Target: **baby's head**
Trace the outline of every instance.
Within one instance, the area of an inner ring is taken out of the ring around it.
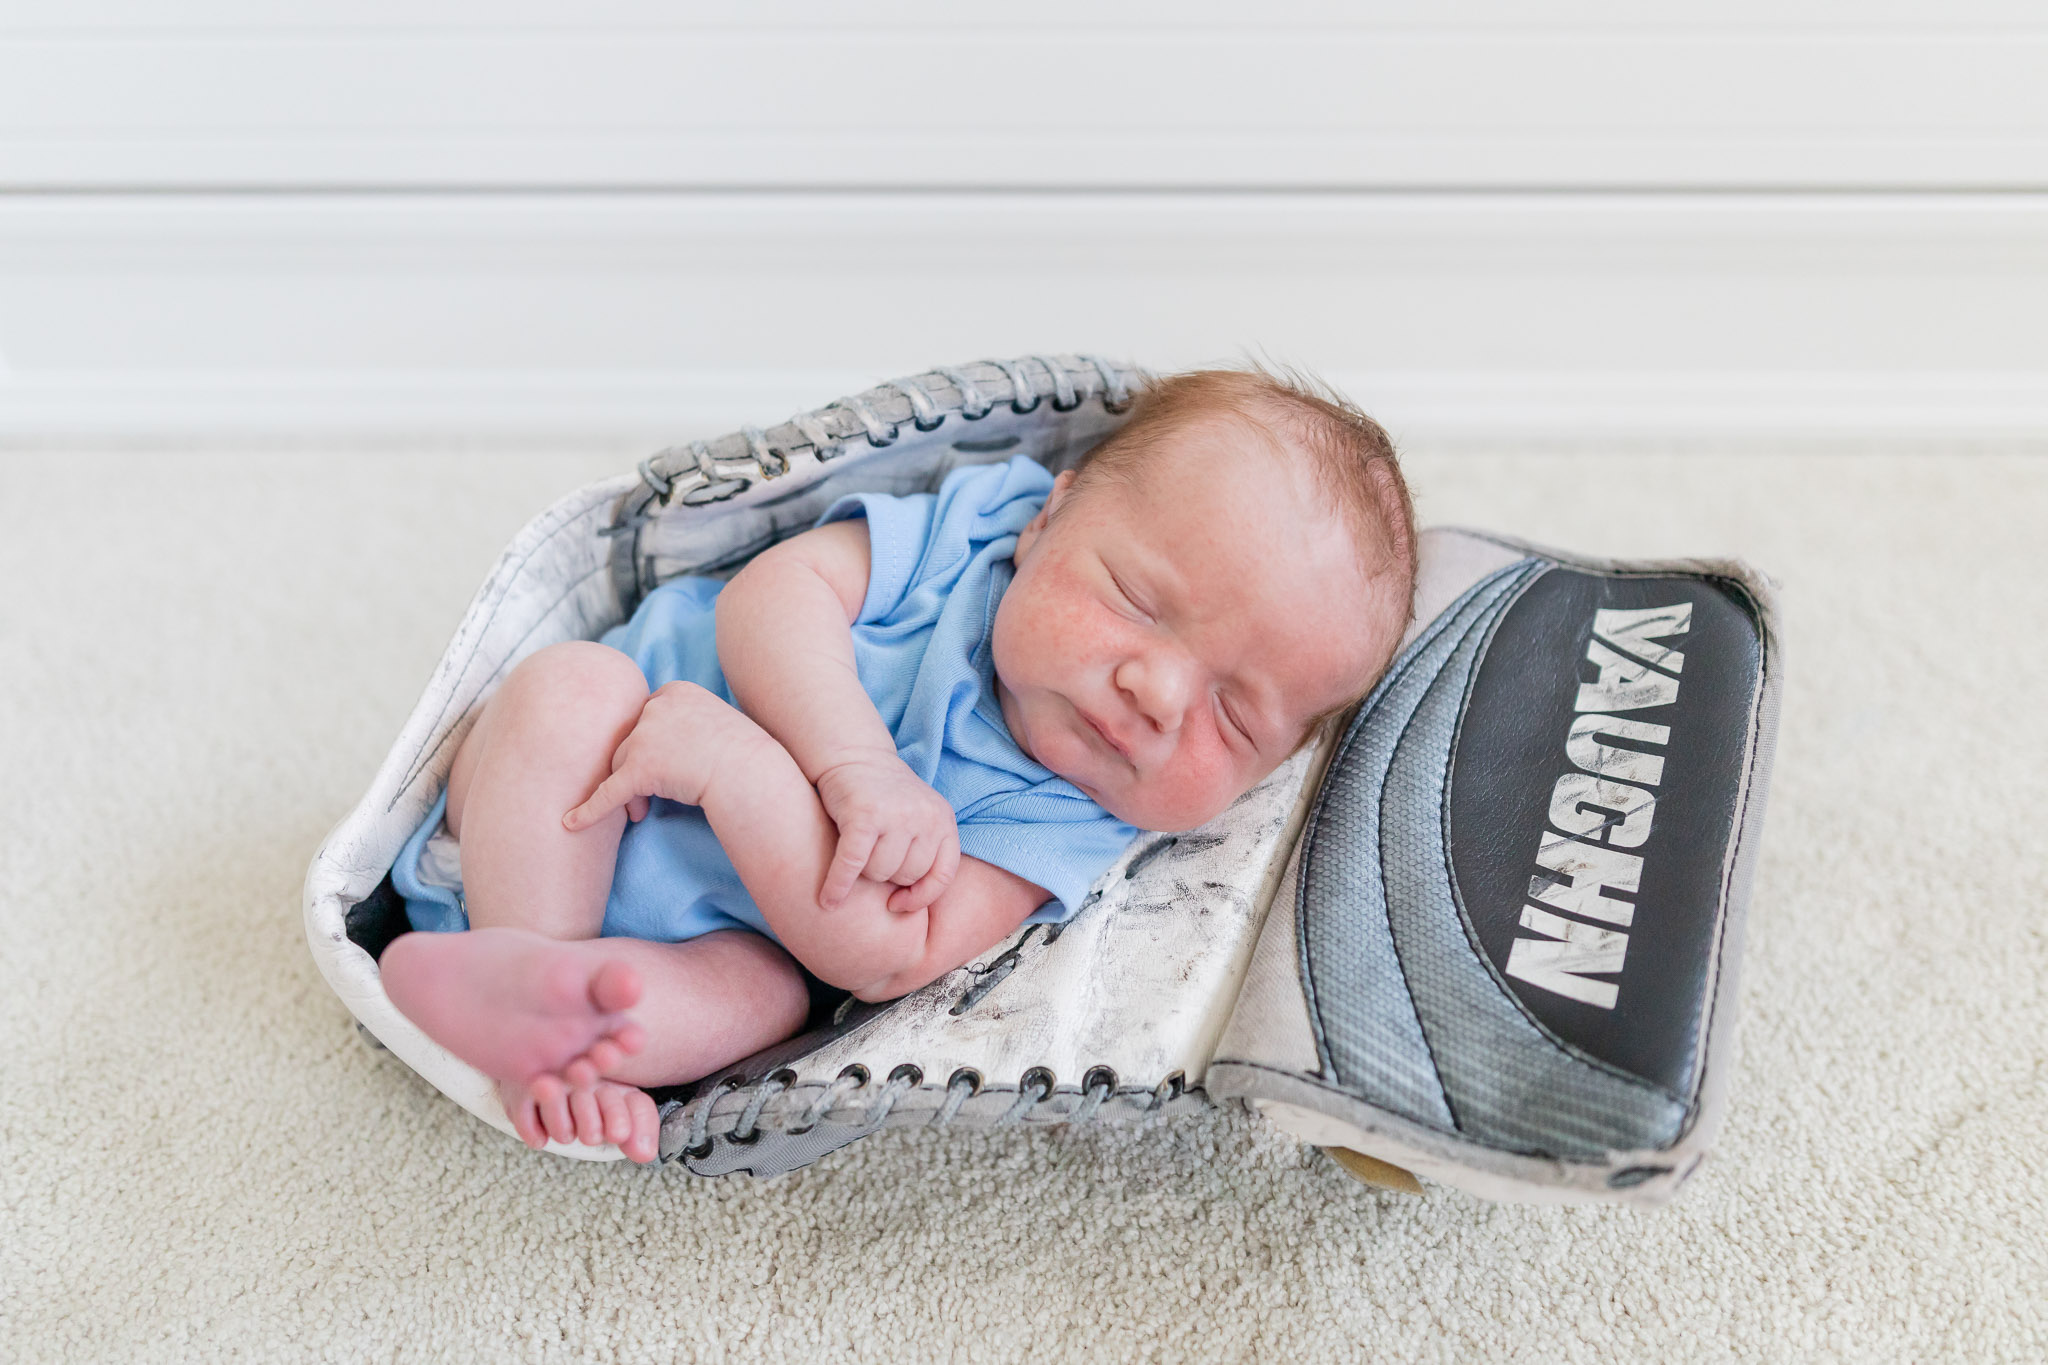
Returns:
[[[1416,559],[1412,509],[1389,442],[1378,425],[1332,395],[1260,372],[1201,371],[1150,382],[1126,424],[1059,478],[1044,508],[1018,537],[1015,578],[999,605],[992,640],[999,698],[1012,735],[1030,755],[1131,825],[1177,831],[1206,823],[1311,739],[1322,723],[1363,696],[1386,668],[1409,619]]]

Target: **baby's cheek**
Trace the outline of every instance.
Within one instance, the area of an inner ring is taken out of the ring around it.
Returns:
[[[1224,747],[1218,744],[1208,758],[1202,780],[1193,789],[1201,794],[1206,810],[1198,813],[1198,823],[1205,823],[1226,808],[1254,784],[1247,779],[1249,774]]]
[[[1099,650],[1101,631],[1083,605],[1066,595],[1043,594],[1035,601],[1025,603],[1013,622],[1017,628],[1007,643],[1015,665],[1058,686],[1072,681],[1072,675]]]
[[[1060,573],[1050,578],[1036,600],[1039,615],[1051,624],[1063,629],[1069,629],[1092,618],[1096,604],[1094,596],[1077,576],[1070,573]]]

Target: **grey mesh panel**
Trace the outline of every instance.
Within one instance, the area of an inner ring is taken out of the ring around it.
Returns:
[[[1594,1157],[1608,1150],[1666,1146],[1678,1135],[1685,1107],[1653,1086],[1591,1065],[1553,1043],[1509,998],[1475,947],[1455,900],[1445,849],[1446,779],[1460,711],[1489,626],[1516,596],[1506,592],[1466,631],[1415,711],[1396,747],[1381,803],[1380,852],[1396,947],[1460,1131],[1491,1146],[1569,1157]]]
[[[872,1135],[874,1128],[821,1122],[804,1132],[793,1134],[767,1127],[759,1128],[752,1143],[740,1144],[723,1135],[711,1139],[711,1150],[700,1158],[684,1151],[674,1158],[682,1161],[693,1174],[704,1176],[724,1175],[743,1170],[761,1178],[808,1166],[829,1153]]]
[[[1298,908],[1304,982],[1325,1067],[1339,1086],[1380,1109],[1496,1147],[1563,1157],[1595,1156],[1609,1149],[1667,1145],[1677,1135],[1684,1107],[1655,1089],[1585,1064],[1553,1043],[1516,1007],[1479,956],[1456,904],[1444,850],[1447,773],[1461,705],[1490,627],[1548,562],[1530,558],[1479,582],[1410,648],[1366,705],[1335,759],[1305,841]]]
[[[1325,1071],[1370,1103],[1421,1123],[1447,1130],[1455,1127],[1390,931],[1387,892],[1379,865],[1381,794],[1397,742],[1415,708],[1457,644],[1512,588],[1534,571],[1525,560],[1481,581],[1409,647],[1364,707],[1333,762],[1304,840],[1297,909],[1303,978]],[[1442,804],[1434,798],[1427,804],[1433,818]]]

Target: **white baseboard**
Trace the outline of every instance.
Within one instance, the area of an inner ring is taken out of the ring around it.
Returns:
[[[0,196],[0,439],[22,441],[231,437],[583,436],[652,445],[779,417],[896,375],[983,356],[1088,349],[1165,371],[1256,353],[1313,369],[1338,383],[1405,440],[1717,439],[1740,434],[1912,441],[2048,440],[2048,196],[1044,194],[731,194],[623,196]]]

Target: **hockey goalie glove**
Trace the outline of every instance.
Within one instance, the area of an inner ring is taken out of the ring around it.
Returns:
[[[1242,1100],[1303,1140],[1356,1152],[1493,1198],[1662,1200],[1692,1171],[1713,1135],[1732,1032],[1736,963],[1775,724],[1778,663],[1768,584],[1736,562],[1593,562],[1471,531],[1425,532],[1414,623],[1390,673],[1343,728],[1287,762],[1201,831],[1139,838],[1066,925],[1029,927],[997,950],[900,1000],[874,1006],[821,993],[812,1031],[664,1096],[661,1156],[694,1174],[784,1172],[890,1126],[1104,1123]],[[678,573],[722,573],[808,525],[842,493],[928,491],[959,465],[1028,454],[1060,470],[1118,425],[1133,374],[1089,357],[1057,356],[959,366],[896,382],[776,425],[661,453],[631,475],[573,493],[522,531],[483,586],[371,790],[325,842],[307,875],[306,932],[323,972],[368,1033],[472,1112],[509,1131],[490,1082],[422,1035],[384,996],[374,960],[405,922],[388,874],[392,858],[437,797],[467,724],[513,665],[547,643],[602,634],[655,585]],[[616,1149],[557,1148],[574,1156],[617,1157]]]

